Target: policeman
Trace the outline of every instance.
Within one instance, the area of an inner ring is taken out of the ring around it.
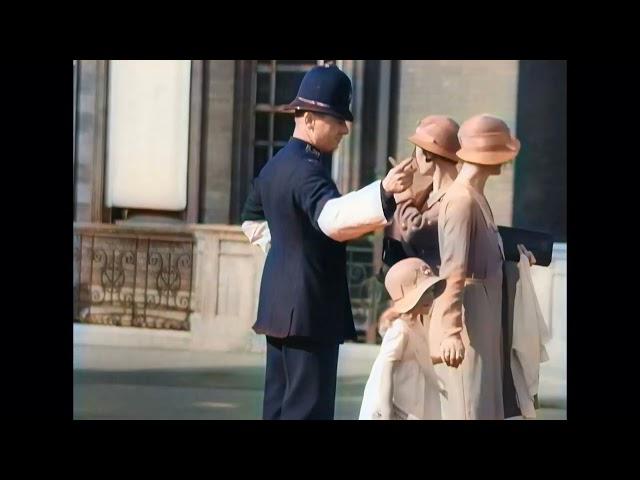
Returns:
[[[393,195],[410,188],[414,169],[409,160],[394,167],[382,181],[377,181],[359,190],[341,196],[327,169],[332,153],[349,130],[346,122],[353,122],[353,116],[349,108],[352,91],[351,80],[337,66],[318,66],[309,71],[302,81],[296,98],[287,106],[287,110],[295,113],[295,127],[291,140],[263,168],[254,182],[242,214],[243,230],[254,244],[270,236],[270,244],[262,277],[257,318],[253,328],[256,333],[266,335],[267,345],[263,419],[333,419],[339,345],[355,335],[346,275],[346,241],[385,226],[392,217],[396,207]]]

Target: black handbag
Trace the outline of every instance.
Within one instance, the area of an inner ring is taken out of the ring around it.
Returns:
[[[520,258],[520,254],[517,248],[518,243],[524,245],[526,249],[532,252],[536,260],[536,265],[543,266],[547,266],[551,263],[553,248],[553,238],[550,234],[517,228],[502,226],[497,227],[502,238],[504,250],[505,260],[510,261],[519,262]]]

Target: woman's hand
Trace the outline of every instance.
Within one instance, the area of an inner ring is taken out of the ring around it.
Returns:
[[[530,265],[534,265],[536,263],[536,259],[532,252],[528,250],[527,250],[525,246],[521,244],[517,245],[518,250],[521,255],[525,255],[528,259]]]
[[[446,365],[456,368],[462,363],[465,353],[464,345],[459,334],[456,334],[443,339],[440,346],[441,358]]]

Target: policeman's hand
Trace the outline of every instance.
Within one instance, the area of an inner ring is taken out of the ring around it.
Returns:
[[[415,168],[412,157],[409,157],[398,164],[391,169],[381,183],[384,190],[388,195],[400,193],[405,191],[412,185]]]
[[[440,347],[441,358],[446,365],[456,368],[462,363],[465,353],[464,345],[459,334],[456,334],[448,337],[442,340]]]
[[[517,245],[518,250],[521,255],[525,255],[528,258],[530,265],[535,265],[536,261],[535,257],[531,251],[527,250],[525,246],[521,244]]]

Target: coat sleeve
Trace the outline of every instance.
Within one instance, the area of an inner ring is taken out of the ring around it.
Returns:
[[[332,239],[342,242],[355,238],[372,231],[387,224],[387,219],[381,195],[381,186],[379,180],[361,189],[341,197],[335,185],[320,166],[309,162],[304,165],[294,187],[294,195],[296,203],[306,214],[313,226]],[[391,200],[391,206],[387,205],[387,215],[392,215],[396,204]]]
[[[472,199],[465,197],[458,197],[444,203],[439,213],[438,224],[441,261],[440,276],[446,277],[446,285],[445,290],[436,304],[438,310],[434,312],[435,319],[441,323],[443,338],[460,333],[462,329],[463,321],[462,315],[463,297],[467,268],[472,226]]]
[[[241,222],[250,221],[258,221],[265,220],[265,216],[262,204],[259,185],[259,180],[257,177],[252,183],[249,194],[245,202],[241,215]]]
[[[334,198],[339,198],[340,194],[335,185],[327,175],[319,164],[309,160],[301,162],[297,175],[293,177],[293,192],[295,204],[304,212],[314,228],[325,233],[318,223],[321,213],[328,201]]]
[[[397,319],[385,334],[383,340],[379,353],[380,357],[388,361],[401,361],[408,343],[408,332]]]
[[[421,231],[425,226],[427,222],[426,214],[422,213],[419,208],[415,205],[415,201],[410,199],[400,203],[398,206],[395,217],[395,221],[399,222],[402,238],[405,243],[411,243],[415,233]]]
[[[337,241],[346,241],[360,236],[387,225],[387,218],[381,195],[381,181],[376,181],[363,188],[327,202],[318,220],[319,226],[326,235]]]

